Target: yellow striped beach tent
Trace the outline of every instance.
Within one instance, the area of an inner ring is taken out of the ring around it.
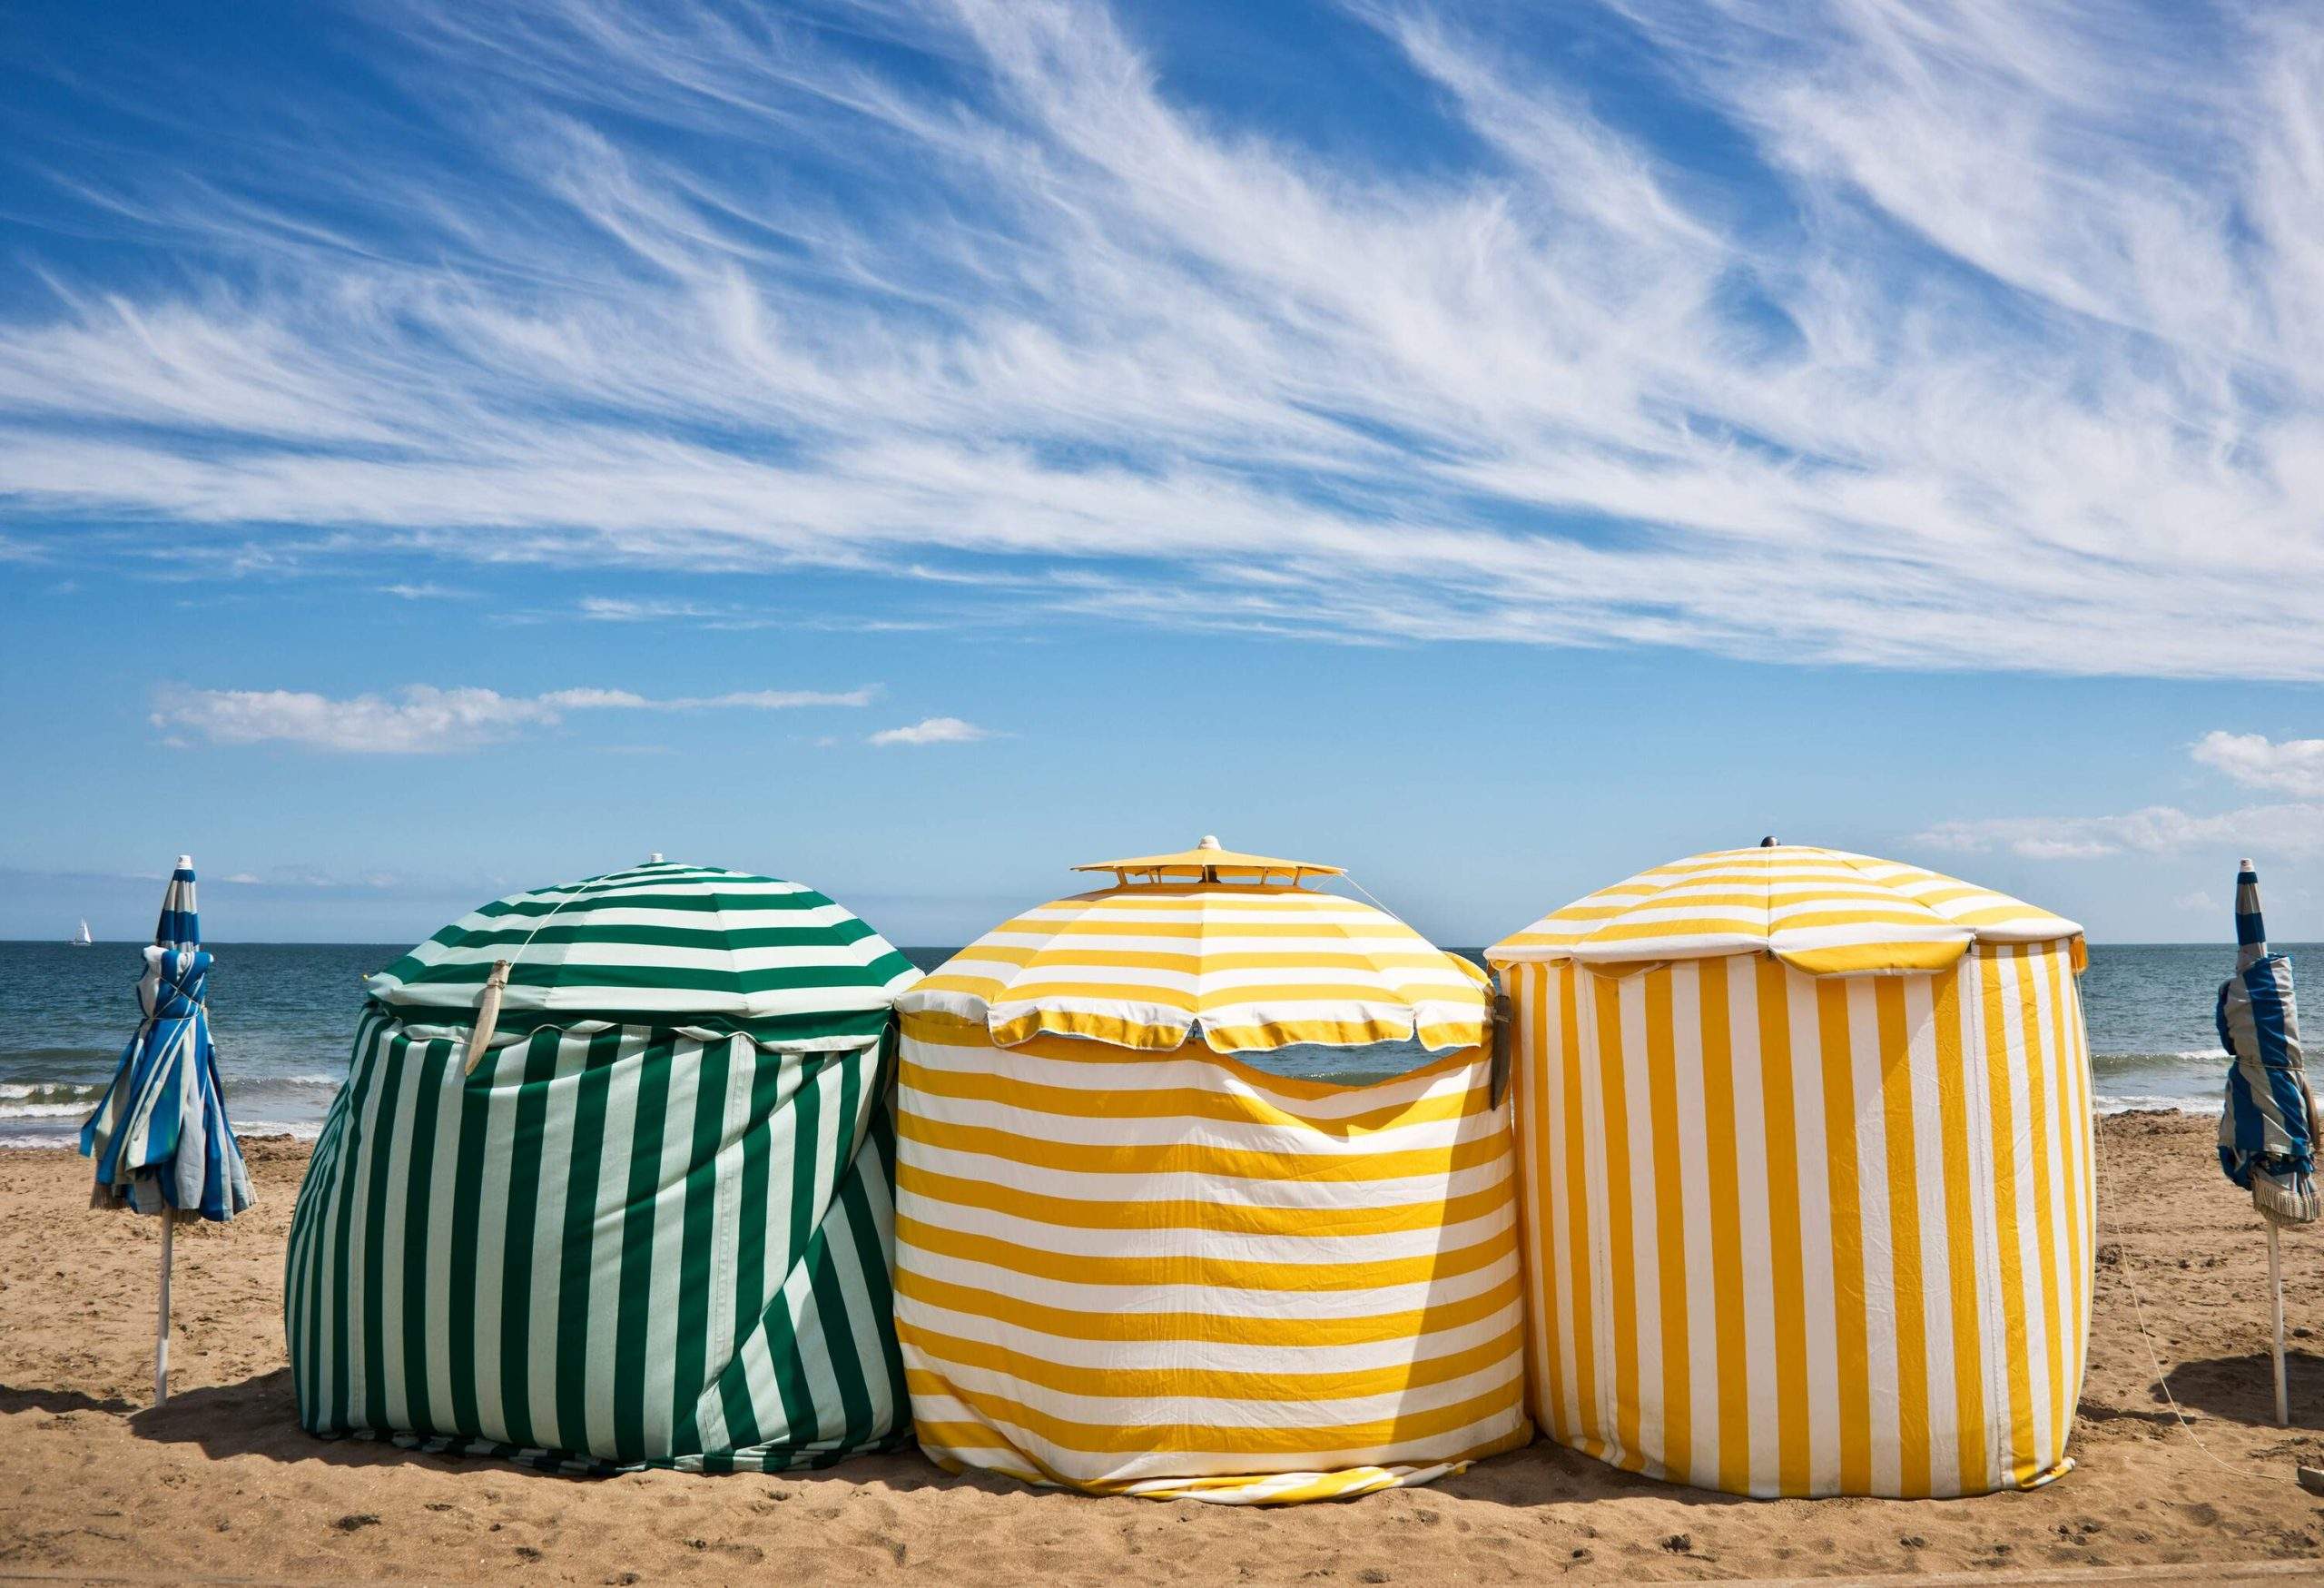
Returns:
[[[310,1432],[498,1455],[574,1472],[659,1465],[713,1470],[812,1466],[900,1442],[906,1407],[891,1305],[893,1000],[919,973],[868,925],[822,894],[787,881],[659,861],[486,905],[372,976],[348,1076],[319,1139],[291,1223],[284,1310],[300,1421]]]
[[[904,996],[898,1112],[896,1318],[920,1445],[938,1464],[1100,1492],[1251,1504],[1339,1497],[1425,1481],[1531,1438],[1524,1413],[1514,1171],[1507,1101],[1493,1096],[1484,978],[1377,908],[1297,885],[1331,869],[1237,854],[1212,847],[1108,863],[1117,885],[1030,910],[986,934]],[[1371,1086],[1290,1078],[1245,1059],[1305,1043],[1344,1050],[1389,1041],[1439,1056]]]
[[[2019,902],[1919,868],[1826,849],[1768,844],[1658,866],[1561,910],[1486,951],[1512,1002],[1531,1408],[1550,1436],[1629,1470],[1738,1494],[1932,1496],[2036,1486],[2062,1473],[2083,1374],[2093,1259],[2094,1192],[2088,1055],[2076,977],[2085,960],[2078,926]]]

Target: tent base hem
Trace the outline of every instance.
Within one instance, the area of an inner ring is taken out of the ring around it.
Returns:
[[[975,1465],[921,1444],[921,1452],[937,1466],[954,1475],[991,1475],[1009,1478],[1034,1487],[1068,1490],[1097,1497],[1120,1497],[1245,1505],[1282,1505],[1320,1501],[1344,1501],[1391,1489],[1419,1487],[1463,1472],[1477,1462],[1525,1447],[1535,1440],[1535,1429],[1529,1420],[1512,1430],[1456,1456],[1428,1464],[1362,1465],[1329,1471],[1150,1478],[1121,1481],[1076,1481],[1029,1465],[1020,1470],[998,1465]]]
[[[858,1457],[891,1454],[912,1445],[911,1433],[907,1427],[872,1442],[836,1448],[754,1449],[625,1461],[577,1453],[521,1446],[488,1438],[359,1429],[322,1433],[305,1429],[310,1437],[326,1442],[347,1440],[388,1444],[413,1454],[498,1460],[557,1475],[595,1478],[655,1470],[712,1475],[740,1472],[775,1474],[824,1469]]]

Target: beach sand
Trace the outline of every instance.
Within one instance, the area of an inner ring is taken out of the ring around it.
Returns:
[[[2261,1231],[2246,1200],[2217,1176],[2208,1119],[2144,1113],[2105,1120],[2102,1165],[2107,1182],[2090,1375],[2073,1447],[2078,1468],[2044,1490],[1956,1501],[1745,1501],[1632,1478],[1544,1442],[1423,1489],[1273,1512],[1076,1495],[944,1475],[911,1452],[795,1477],[645,1474],[597,1480],[560,1479],[496,1462],[413,1456],[384,1444],[314,1441],[296,1428],[279,1315],[279,1269],[305,1146],[281,1138],[248,1143],[261,1204],[233,1226],[182,1228],[177,1245],[174,1394],[167,1408],[149,1410],[155,1223],[86,1208],[86,1164],[57,1150],[0,1152],[0,1573],[116,1580],[376,1578],[612,1583],[780,1576],[794,1582],[912,1579],[958,1584],[1234,1582],[1349,1583],[1848,1575],[2315,1559],[2324,1540],[2324,1502],[2296,1486],[2295,1464],[2323,1459],[2324,1234],[2286,1239],[2294,1430],[2272,1426]],[[2132,1286],[2193,1431],[2183,1430],[2155,1382]]]

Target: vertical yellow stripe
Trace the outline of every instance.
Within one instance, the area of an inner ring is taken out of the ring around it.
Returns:
[[[1930,1494],[1929,1396],[1918,1179],[1918,1156],[1908,1058],[1910,1042],[1900,981],[1882,977],[1874,987],[1882,1064],[1897,1368],[1899,1491],[1909,1498]]]
[[[1995,948],[1980,944],[1973,951],[1979,980],[1987,1082],[1995,1158],[1994,1228],[1999,1252],[2011,1415],[2011,1476],[2023,1485],[2036,1473],[2028,1356],[2015,1158],[2016,1133],[1999,954]]]
[[[1564,1131],[1568,1203],[1567,1258],[1572,1311],[1578,1422],[1568,1442],[1593,1455],[1602,1454],[1604,1433],[1598,1413],[1594,1323],[1590,1279],[1591,1257],[1581,1100],[1581,1057],[1578,1013],[1580,972],[1570,960],[1556,967],[1560,981],[1560,1048],[1563,1073]]]
[[[2019,995],[2021,1031],[2028,1090],[2027,1132],[2032,1151],[2032,1189],[2035,1205],[2038,1258],[2043,1324],[2048,1342],[2047,1360],[2053,1448],[2056,1447],[2064,1411],[2063,1355],[2059,1323],[2053,1203],[2056,1184],[2051,1169],[2054,1145],[2048,1067],[2043,1060],[2043,1043],[2034,985],[2024,969],[2024,949],[2004,946],[2006,971]]]
[[[1959,981],[1954,975],[1933,977],[1935,1044],[1948,1244],[1958,1472],[1961,1493],[1978,1494],[1990,1486],[1992,1465],[1985,1418],[1984,1312],[1977,1273],[1977,1205],[1971,1158],[1968,1075],[1960,1035]]]
[[[1827,1189],[1831,1215],[1840,1455],[1839,1481],[1842,1493],[1858,1494],[1870,1493],[1869,1327],[1865,1290],[1861,1201],[1847,981],[1823,978],[1817,986],[1822,1060]]]
[[[1759,1047],[1768,1186],[1770,1277],[1773,1293],[1780,1492],[1786,1494],[1806,1494],[1811,1484],[1809,1430],[1812,1410],[1808,1399],[1801,1221],[1797,1187],[1800,1174],[1788,1011],[1788,969],[1770,955],[1758,961]]]
[[[1567,1323],[1556,1307],[1556,1280],[1561,1265],[1570,1266],[1573,1258],[1559,1239],[1548,1183],[1551,1120],[1548,1101],[1547,1066],[1552,1062],[1548,1020],[1549,970],[1540,963],[1517,966],[1521,998],[1518,1007],[1525,1027],[1524,1063],[1520,1068],[1525,1082],[1530,1133],[1519,1168],[1536,1192],[1529,1200],[1538,1216],[1540,1226],[1528,1244],[1528,1258],[1535,1265],[1534,1313],[1528,1322],[1538,1333],[1541,1371],[1535,1389],[1537,1421],[1555,1439],[1567,1437],[1561,1342]]]
[[[1732,1494],[1750,1492],[1749,1366],[1743,1288],[1740,1204],[1727,958],[1697,961],[1702,1047],[1704,1129],[1709,1188],[1718,1371],[1719,1487]]]
[[[2049,983],[2052,1013],[2050,1061],[2059,1082],[2056,1090],[2062,1176],[2066,1189],[2067,1245],[2073,1272],[2063,1292],[2068,1356],[2064,1376],[2069,1406],[2079,1393],[2086,1317],[2085,1277],[2090,1267],[2087,1223],[2083,1204],[2088,1107],[2075,1067],[2078,1048],[2073,1037],[2074,988],[2065,968],[2066,954],[2063,944],[2045,944],[2038,952]],[[2053,1439],[2054,1454],[2063,1454],[2063,1429]]]
[[[1644,987],[1645,1023],[1650,1131],[1653,1142],[1661,1325],[1663,1432],[1663,1475],[1684,1483],[1691,1477],[1691,1371],[1687,1250],[1679,1147],[1679,1106],[1672,1003],[1673,973],[1668,967],[1648,973]]]
[[[1605,1170],[1615,1425],[1612,1433],[1621,1450],[1618,1465],[1633,1472],[1644,1465],[1639,1440],[1640,1416],[1636,1266],[1627,1096],[1619,1001],[1621,984],[1612,977],[1590,976],[1595,1003]]]

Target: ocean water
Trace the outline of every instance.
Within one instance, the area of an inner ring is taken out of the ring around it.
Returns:
[[[361,999],[359,977],[394,960],[408,945],[218,944],[209,1001],[231,1119],[241,1132],[314,1135],[344,1074]],[[80,950],[60,943],[0,942],[0,1146],[70,1143],[110,1079],[136,1021],[135,982],[143,969],[139,945],[108,942]],[[2211,1012],[2218,983],[2232,966],[2231,944],[2093,945],[2083,986],[2099,1105],[2104,1110],[2158,1107],[2216,1113],[2224,1071]],[[1277,1072],[1347,1080],[1377,1079],[1422,1061],[1426,1056],[1409,1043],[1361,1050],[1288,1050],[1266,1061]],[[915,963],[931,969],[951,952],[943,949],[905,949]],[[2283,945],[2299,965],[2307,952],[2324,957],[2318,945]]]

